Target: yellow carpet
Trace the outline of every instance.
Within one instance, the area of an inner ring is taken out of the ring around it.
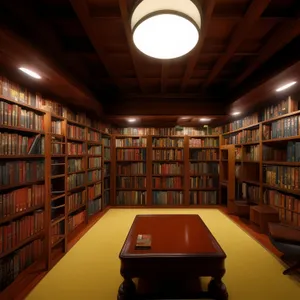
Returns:
[[[300,283],[291,277],[282,275],[282,272],[285,268],[276,257],[271,254],[249,236],[225,215],[216,209],[110,209],[89,231],[47,275],[30,294],[26,299],[31,300],[89,299],[108,300],[116,300],[117,292],[122,279],[119,272],[120,265],[118,255],[131,225],[136,214],[175,214],[179,213],[190,214],[199,214],[219,243],[227,255],[226,264],[226,274],[223,279],[228,291],[230,300],[287,300],[300,299]],[[208,278],[203,281],[204,286],[208,283]]]

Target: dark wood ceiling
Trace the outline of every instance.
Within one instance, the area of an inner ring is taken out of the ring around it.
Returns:
[[[102,103],[104,113],[112,119],[116,115],[116,120],[122,115],[146,115],[150,116],[161,115],[171,115],[169,120],[178,120],[180,115],[213,115],[217,118],[226,115],[229,105],[279,72],[298,62],[300,58],[300,0],[195,0],[203,9],[203,24],[198,45],[191,53],[179,59],[164,62],[147,57],[138,51],[133,44],[130,26],[130,18],[135,0],[129,0],[8,0],[1,3],[0,18],[1,30],[6,29],[21,37],[43,55],[55,62],[68,78],[73,82],[80,83],[83,89],[90,91],[94,98]],[[55,84],[52,89],[55,94]]]

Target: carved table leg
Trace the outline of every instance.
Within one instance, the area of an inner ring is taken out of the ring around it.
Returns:
[[[224,274],[225,274],[225,270],[224,269],[224,273],[220,276],[212,278],[208,286],[208,291],[213,298],[217,300],[227,300],[228,298],[228,293],[225,285],[221,280]]]
[[[124,281],[123,282],[120,286],[118,291],[118,295],[117,299],[120,300],[134,300],[135,298],[136,288],[131,278],[124,277]]]

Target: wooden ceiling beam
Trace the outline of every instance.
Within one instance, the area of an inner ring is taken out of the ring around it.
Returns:
[[[260,16],[268,6],[271,0],[253,0],[250,5],[243,19],[237,24],[228,44],[225,55],[222,56],[216,63],[206,82],[204,83],[203,87],[205,87],[211,83],[217,76],[223,68],[233,55],[241,43],[245,38],[248,32],[256,21],[258,20]]]
[[[182,78],[181,90],[182,94],[184,92],[191,77],[194,69],[197,64],[198,58],[206,37],[214,8],[216,3],[216,0],[209,0],[207,1],[206,2],[206,7],[204,13],[203,21],[200,33],[200,39],[197,45],[190,55],[188,60],[187,67],[186,67],[183,79]]]
[[[278,51],[300,34],[300,20],[299,19],[295,20],[290,20],[282,23],[269,39],[260,51],[258,57],[250,63],[248,67],[234,82],[231,87],[234,87],[239,84],[243,81],[258,68],[262,64]]]
[[[89,9],[87,5],[86,0],[70,0],[70,2],[81,23],[97,53],[101,61],[105,67],[109,75],[113,80],[117,86],[119,86],[119,82],[115,73],[111,71],[112,66],[108,63],[108,54],[106,50],[104,48],[100,39],[98,35],[97,30],[94,26],[92,19],[90,16]]]
[[[133,42],[133,39],[130,25],[129,21],[130,19],[127,4],[127,0],[119,0],[119,6],[121,13],[122,18],[126,36],[132,61],[133,63],[137,79],[140,88],[143,93],[144,91],[144,86],[142,81],[142,77],[140,68],[136,58],[136,53],[137,51],[135,46]]]

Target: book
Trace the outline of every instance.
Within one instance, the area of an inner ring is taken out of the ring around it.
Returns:
[[[151,244],[152,238],[150,234],[138,234],[137,237],[136,244],[136,248],[139,249],[147,249],[151,248]]]

